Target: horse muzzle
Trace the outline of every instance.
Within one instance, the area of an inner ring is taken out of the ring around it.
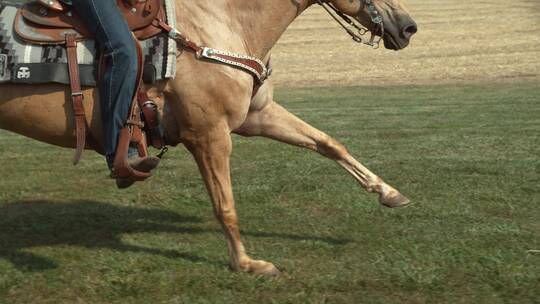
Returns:
[[[385,48],[395,50],[399,50],[403,49],[408,46],[413,35],[417,33],[418,29],[417,24],[413,21],[400,27],[396,34],[394,31],[386,31],[383,37],[384,44]]]

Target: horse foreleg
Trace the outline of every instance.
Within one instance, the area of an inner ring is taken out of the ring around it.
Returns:
[[[195,134],[189,137],[194,138],[184,143],[193,155],[197,163],[213,203],[214,211],[216,217],[222,226],[227,240],[228,248],[230,259],[230,264],[233,270],[263,274],[275,274],[280,273],[273,264],[264,261],[251,259],[246,253],[241,239],[236,210],[233,196],[229,163],[232,150],[231,138],[229,133],[227,127],[221,128],[218,127],[204,134]]]
[[[316,129],[292,114],[275,102],[272,102],[260,110],[250,112],[245,122],[235,133],[245,136],[261,136],[270,138],[293,145],[310,149],[317,152],[326,157],[335,160],[346,170],[369,192],[375,192],[379,194],[379,202],[383,205],[389,207],[398,207],[403,206],[409,203],[408,199],[373,173],[351,156],[343,145],[337,141],[321,131]]]

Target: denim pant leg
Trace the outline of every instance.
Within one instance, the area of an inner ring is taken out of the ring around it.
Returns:
[[[98,47],[103,50],[106,63],[106,69],[99,85],[101,112],[103,127],[105,153],[109,167],[111,168],[118,142],[119,133],[126,121],[134,92],[136,88],[137,68],[137,52],[133,38],[126,21],[117,7],[116,1],[110,0],[78,0],[73,2],[74,9],[81,17],[90,32],[94,34]],[[130,147],[130,155],[137,151]]]

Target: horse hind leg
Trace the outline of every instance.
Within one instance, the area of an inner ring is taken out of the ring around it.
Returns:
[[[270,138],[293,145],[306,148],[315,151],[328,158],[335,160],[346,170],[369,192],[375,192],[379,194],[379,202],[383,205],[391,208],[404,206],[408,204],[409,200],[398,191],[386,183],[351,156],[344,146],[337,141],[321,131],[316,129],[292,114],[275,102],[271,102],[260,110],[250,112],[245,122],[235,133],[244,136],[261,136]]]
[[[186,146],[194,156],[212,201],[215,215],[222,227],[226,237],[230,259],[230,265],[233,270],[248,272],[259,274],[278,274],[279,272],[273,264],[262,260],[254,260],[247,255],[241,239],[236,210],[233,196],[229,165],[230,155],[232,151],[232,144],[229,131],[227,126],[213,128],[213,131],[209,131],[203,134],[194,134],[188,138],[196,138],[196,140],[184,142]]]

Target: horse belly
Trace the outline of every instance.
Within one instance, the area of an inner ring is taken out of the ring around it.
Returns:
[[[10,85],[0,85],[0,128],[7,130],[44,142],[63,147],[75,147],[76,141],[74,130],[75,125],[74,121],[70,95],[68,87],[60,85]],[[92,122],[93,102],[87,102],[92,99],[92,92],[89,90],[85,92],[85,110],[87,113],[87,122]]]

